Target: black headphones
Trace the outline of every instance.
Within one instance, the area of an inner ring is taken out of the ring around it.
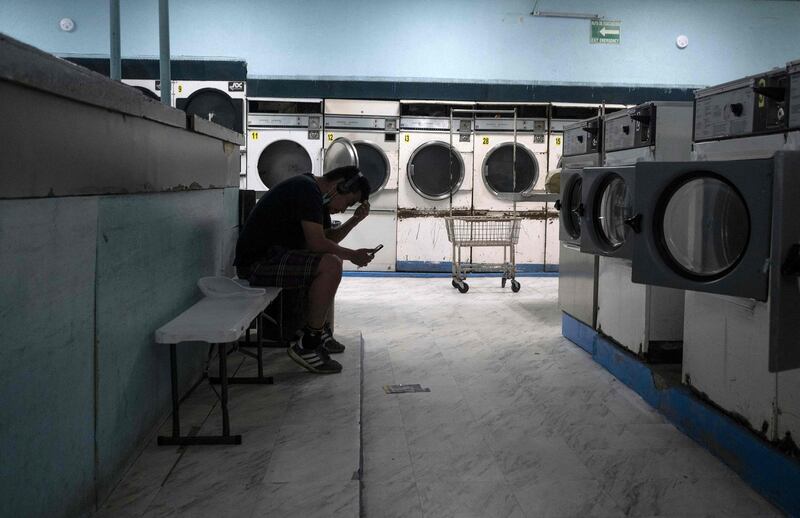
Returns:
[[[360,179],[364,177],[360,171],[353,176],[349,179],[345,181],[337,183],[335,186],[335,193],[332,189],[333,195],[328,193],[323,196],[323,203],[328,204],[332,200],[334,195],[339,194],[348,194],[354,192],[354,186],[358,183]]]
[[[358,173],[347,180],[336,184],[336,191],[340,194],[348,194],[354,192],[354,186],[358,183],[360,179],[364,177],[360,171]]]

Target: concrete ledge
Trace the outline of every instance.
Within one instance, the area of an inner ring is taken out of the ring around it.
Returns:
[[[593,359],[659,411],[680,430],[718,457],[763,496],[791,516],[800,516],[800,462],[787,456],[720,411],[697,398],[685,387],[662,383],[657,372],[620,349],[613,343],[570,315],[562,313],[562,334],[592,355]]]
[[[186,128],[185,115],[179,111],[148,98],[133,88],[71,63],[4,35],[0,33],[0,81],[8,81],[87,104],[148,119],[179,128]],[[39,125],[35,119],[30,122]]]

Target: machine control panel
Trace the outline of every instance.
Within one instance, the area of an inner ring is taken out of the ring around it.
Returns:
[[[397,131],[397,122],[396,118],[375,117],[349,116],[326,115],[325,120],[325,127],[329,129],[343,129],[366,130],[389,131]]]
[[[475,123],[475,129],[477,132],[484,131],[513,132],[514,127],[514,123],[513,119],[505,118],[476,118]],[[517,131],[521,131],[529,133],[546,133],[547,122],[546,119],[523,119],[517,118]]]
[[[403,129],[410,129],[436,131],[449,131],[450,125],[449,118],[423,117],[403,117],[400,121],[400,127]],[[469,119],[454,119],[454,128],[459,132],[471,132],[473,120]]]
[[[321,116],[296,115],[260,114],[249,114],[248,119],[248,127],[265,127],[288,128],[306,128],[310,130],[317,130],[321,129]]]
[[[789,79],[789,96],[788,119],[788,128],[800,128],[800,60],[788,64],[787,68]]]
[[[602,122],[599,116],[587,120],[565,126],[564,133],[563,156],[573,156],[591,153],[599,154],[602,148]]]
[[[655,145],[656,137],[657,106],[652,103],[646,103],[626,110],[622,110],[606,116],[604,121],[603,138],[603,148],[606,153],[619,150],[651,146]]]
[[[699,91],[695,95],[694,140],[696,142],[786,131],[789,126],[790,92],[790,79],[785,70],[781,70],[746,78]]]

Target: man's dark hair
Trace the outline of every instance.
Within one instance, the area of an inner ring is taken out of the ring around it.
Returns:
[[[357,166],[344,166],[332,170],[322,175],[327,180],[332,181],[338,184],[347,182],[361,172]],[[361,195],[360,202],[362,203],[368,200],[371,191],[371,187],[367,178],[362,175],[356,182],[351,185],[347,192],[351,193],[355,193],[360,191]]]

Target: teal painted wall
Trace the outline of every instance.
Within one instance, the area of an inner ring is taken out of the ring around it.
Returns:
[[[4,347],[0,371],[0,440],[0,516],[87,516],[109,493],[139,449],[171,411],[168,347],[153,344],[153,330],[173,318],[201,296],[195,284],[199,277],[224,272],[222,249],[230,249],[231,227],[238,205],[237,188],[169,193],[0,201],[0,342]],[[179,347],[180,382],[184,391],[199,378],[207,350],[205,345]]]
[[[301,0],[290,2],[274,0],[171,0],[171,41],[173,55],[239,57],[248,60],[250,76],[370,77],[567,82],[619,84],[703,85],[718,83],[785,64],[788,60],[800,58],[800,2],[775,0],[503,0],[408,0],[401,2]],[[6,0],[0,4],[0,31],[54,53],[109,54],[107,3],[72,0]],[[122,0],[122,51],[124,56],[153,56],[158,54],[157,0]],[[621,45],[589,45],[589,21],[530,17],[534,4],[542,11],[594,13],[622,21]],[[73,33],[64,33],[57,28],[60,17],[73,17],[77,27]],[[686,50],[677,49],[674,38],[685,33],[691,42]]]
[[[218,267],[222,242],[223,190],[206,190],[193,192],[101,197],[98,206],[97,259],[97,458],[98,500],[103,501],[113,487],[137,448],[170,410],[170,378],[168,346],[153,344],[153,331],[169,321],[200,298],[196,283],[200,277],[214,274]],[[196,380],[208,351],[207,345],[183,346],[179,358],[179,376],[185,388]]]
[[[54,199],[0,201],[0,341],[3,359],[0,363],[0,515],[7,517],[56,515],[76,516],[94,504],[94,408],[95,378],[94,355],[95,301],[94,285],[97,214],[97,198],[64,198]]]

